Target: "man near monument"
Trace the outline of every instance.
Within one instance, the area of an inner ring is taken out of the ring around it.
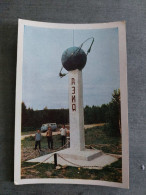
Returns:
[[[61,134],[62,146],[64,146],[66,142],[66,138],[67,128],[66,130],[65,125],[62,125],[62,128],[60,130]]]
[[[48,127],[48,129],[46,133],[47,140],[48,144],[48,148],[50,149],[53,149],[53,144],[52,131],[51,127]]]
[[[37,145],[39,145],[39,150],[41,150],[41,135],[40,130],[37,130],[37,133],[35,135],[35,151],[37,149]]]

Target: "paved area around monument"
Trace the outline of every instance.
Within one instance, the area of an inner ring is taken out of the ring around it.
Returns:
[[[119,159],[115,157],[102,153],[102,155],[89,161],[85,160],[76,159],[64,157],[61,154],[61,152],[64,150],[57,152],[58,153],[57,158],[57,164],[62,166],[66,166],[81,167],[92,169],[101,169],[105,166],[117,161]],[[52,153],[47,155],[46,155],[33,159],[26,161],[29,162],[38,162],[49,163],[54,164],[54,153]],[[87,167],[84,167],[85,166]]]

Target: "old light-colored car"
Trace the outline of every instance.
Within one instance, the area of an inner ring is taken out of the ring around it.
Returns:
[[[54,131],[57,129],[57,124],[55,123],[45,123],[47,124],[42,124],[41,128],[41,132],[43,132],[47,131],[48,127],[50,126],[53,132]]]

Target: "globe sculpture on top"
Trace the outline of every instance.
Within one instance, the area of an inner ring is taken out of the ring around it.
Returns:
[[[77,69],[81,70],[83,69],[85,65],[87,60],[87,56],[86,54],[81,48],[77,47],[71,47],[67,49],[63,52],[62,57],[62,59],[61,59],[63,67],[68,71],[71,71]]]
[[[67,71],[77,70],[76,69],[82,70],[86,64],[87,60],[87,56],[90,51],[94,41],[94,39],[95,38],[91,37],[89,38],[82,43],[79,47],[73,46],[75,47],[71,47],[67,49],[63,52],[61,60],[62,64],[62,67],[59,73],[59,75],[61,78],[67,74],[62,74],[61,72],[64,67]],[[92,40],[91,44],[86,54],[82,48],[83,44],[89,40],[89,39],[93,39]]]

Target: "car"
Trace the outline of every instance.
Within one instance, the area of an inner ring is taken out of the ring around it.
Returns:
[[[55,123],[45,123],[47,124],[42,124],[41,128],[41,132],[46,132],[49,126],[50,128],[51,126],[52,131],[55,131],[57,128],[57,124]]]

